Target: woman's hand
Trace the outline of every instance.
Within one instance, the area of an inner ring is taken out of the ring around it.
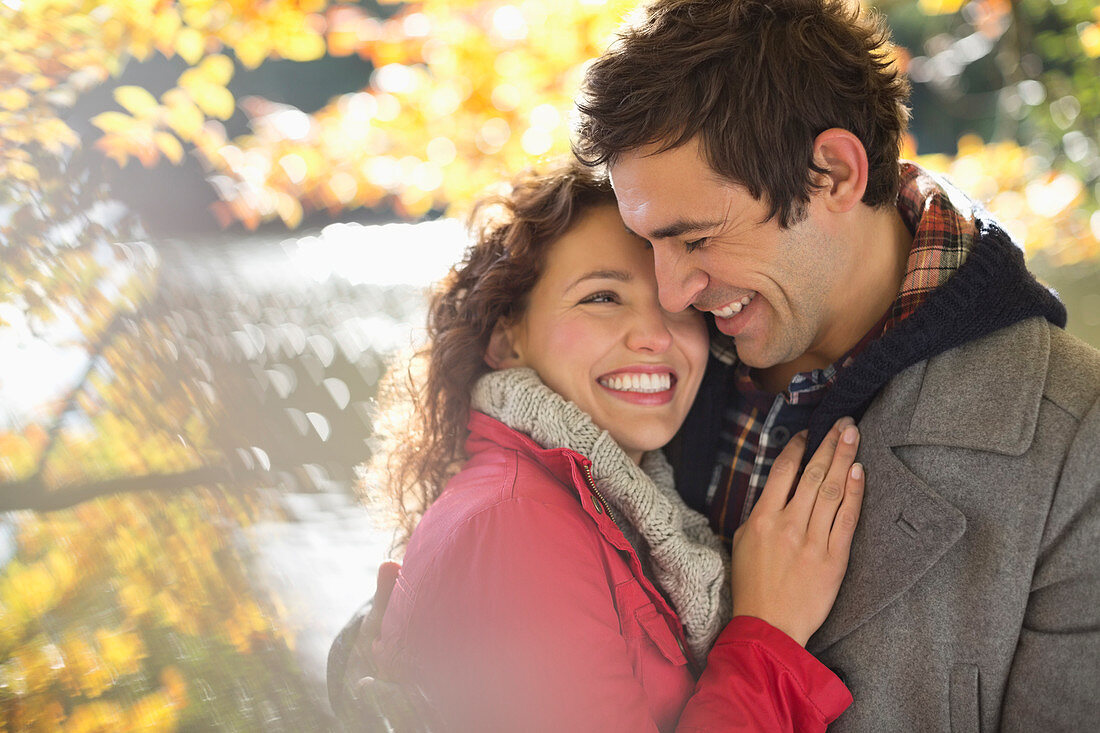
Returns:
[[[853,463],[860,438],[852,418],[842,418],[831,430],[810,461],[791,496],[806,445],[805,432],[795,435],[776,459],[760,497],[749,518],[733,535],[732,583],[734,615],[758,616],[804,645],[825,620],[834,603],[848,563],[850,546],[860,511],[865,481],[862,465]]]

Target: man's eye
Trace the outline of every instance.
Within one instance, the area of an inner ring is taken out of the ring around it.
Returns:
[[[601,291],[588,296],[584,298],[579,302],[584,303],[618,303],[618,297],[614,292],[608,291]]]
[[[706,243],[707,239],[706,237],[697,239],[685,242],[685,250],[689,253],[702,246]]]

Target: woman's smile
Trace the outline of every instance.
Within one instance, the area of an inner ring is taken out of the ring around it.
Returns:
[[[677,378],[672,370],[663,366],[635,366],[614,371],[597,379],[598,384],[615,397],[634,404],[645,405],[665,405],[673,399]]]

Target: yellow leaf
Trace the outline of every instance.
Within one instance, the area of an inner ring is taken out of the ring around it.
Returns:
[[[177,89],[170,90],[163,95],[165,103],[171,104],[173,99],[178,98],[180,90],[184,91],[193,95],[195,89],[197,89],[208,83],[203,77],[197,67],[185,70],[179,77]]]
[[[1080,28],[1079,33],[1080,41],[1083,49],[1088,56],[1094,58],[1100,57],[1100,27],[1095,23],[1090,23]]]
[[[200,132],[205,121],[204,115],[185,94],[184,100],[170,105],[166,114],[165,120],[169,127],[184,140],[193,140]]]
[[[39,142],[48,150],[56,154],[60,153],[66,147],[74,148],[79,145],[79,137],[60,119],[42,120],[36,128],[36,136]]]
[[[228,119],[233,114],[235,107],[235,101],[231,93],[224,87],[211,84],[207,84],[191,91],[195,103],[208,115],[224,120]]]
[[[27,86],[31,92],[41,92],[54,87],[57,83],[55,79],[45,76],[36,76],[31,77]]]
[[[129,51],[137,60],[142,61],[146,60],[151,52],[153,39],[151,34],[148,29],[142,26],[138,26],[132,31],[132,35],[129,41]]]
[[[287,194],[279,194],[277,201],[277,212],[280,217],[288,228],[293,229],[297,227],[301,222],[303,215],[303,209],[298,199]]]
[[[98,114],[91,119],[92,124],[107,133],[123,133],[128,129],[133,126],[135,122],[134,118],[121,112],[109,111]]]
[[[154,19],[151,31],[154,42],[159,50],[166,56],[172,55],[175,47],[176,36],[181,27],[181,21],[178,11],[172,6],[157,13]]]
[[[124,108],[137,117],[148,119],[155,117],[159,109],[159,105],[155,97],[142,87],[128,85],[119,87],[114,90],[114,98]]]
[[[326,46],[323,38],[317,35],[306,33],[300,33],[289,38],[285,44],[279,47],[279,52],[284,58],[301,62],[311,61],[323,57],[326,51]]]
[[[247,35],[234,43],[233,48],[238,58],[244,66],[250,69],[256,68],[267,58],[267,49],[265,45],[254,37]]]
[[[19,161],[11,161],[8,165],[8,173],[17,179],[26,182],[34,182],[39,180],[38,170],[30,164]]]
[[[9,111],[16,111],[21,110],[29,105],[31,98],[27,92],[19,88],[11,88],[0,91],[0,107]]]
[[[175,136],[165,132],[158,132],[154,135],[154,139],[161,152],[174,164],[178,164],[182,159],[184,151],[180,142]]]
[[[197,68],[204,77],[212,83],[217,85],[224,86],[229,82],[233,75],[234,67],[232,60],[226,56],[221,54],[216,54],[205,58]]]
[[[180,29],[176,37],[176,50],[180,57],[184,59],[188,64],[194,65],[200,60],[205,50],[205,40],[203,36],[199,31],[189,27],[185,27]]]
[[[966,0],[919,0],[918,5],[921,11],[925,15],[938,15],[954,13],[958,11]]]

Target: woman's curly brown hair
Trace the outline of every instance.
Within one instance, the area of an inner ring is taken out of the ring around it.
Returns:
[[[472,241],[463,258],[438,285],[430,299],[427,321],[427,345],[410,358],[407,369],[392,371],[384,384],[380,398],[384,408],[376,427],[382,444],[364,475],[373,502],[380,492],[393,500],[398,528],[393,551],[402,552],[417,522],[464,460],[471,391],[476,381],[490,369],[483,359],[494,325],[523,316],[528,296],[541,275],[547,249],[573,226],[582,214],[599,205],[615,205],[615,198],[609,182],[578,163],[567,163],[544,175],[530,170],[514,178],[508,192],[484,198],[476,204],[468,222]]]

